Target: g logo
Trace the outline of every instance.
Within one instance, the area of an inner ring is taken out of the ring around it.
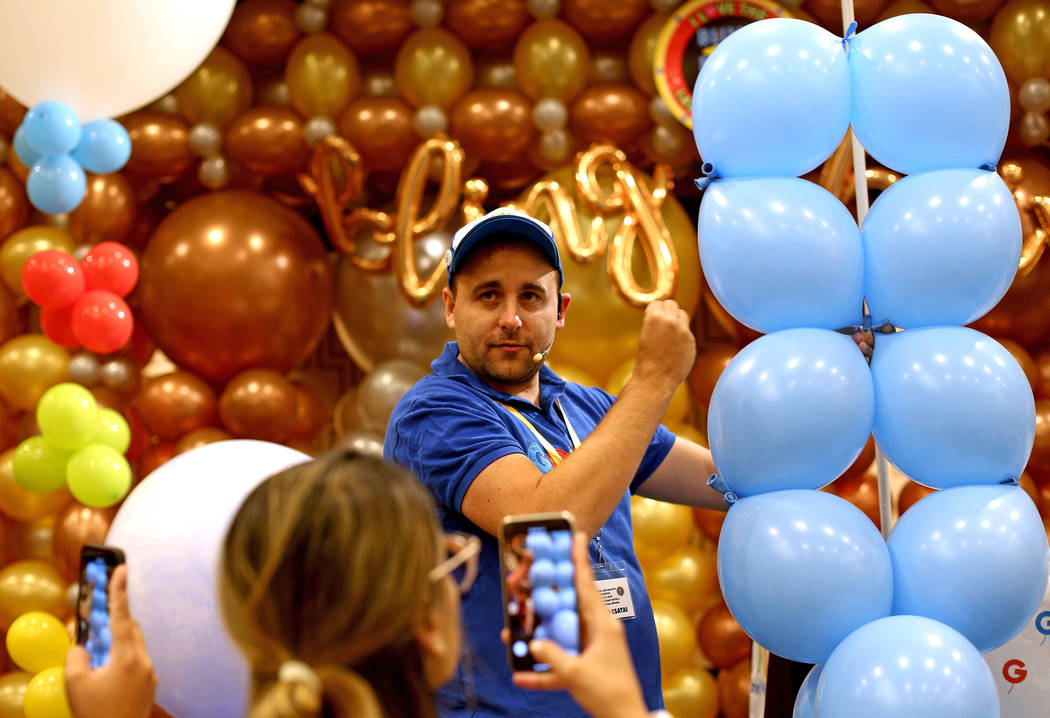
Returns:
[[[541,448],[537,442],[531,442],[527,449],[527,457],[542,471],[546,472],[553,468],[546,451]]]
[[[1011,684],[1008,694],[1012,691],[1013,687],[1026,679],[1028,672],[1025,663],[1018,659],[1012,659],[1005,662],[1003,666],[1002,673],[1005,680]]]
[[[1050,611],[1043,611],[1036,616],[1035,621],[1036,630],[1043,634],[1043,639],[1039,645],[1042,645],[1050,634]]]

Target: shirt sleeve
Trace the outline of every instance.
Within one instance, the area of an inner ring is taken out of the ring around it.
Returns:
[[[399,405],[392,416],[385,443],[385,456],[413,472],[432,492],[441,504],[460,513],[465,492],[480,472],[497,459],[513,453],[524,453],[496,412],[496,407],[484,399],[467,396],[462,392],[455,397],[455,403],[441,401],[435,397],[423,396],[413,398],[403,406]]]

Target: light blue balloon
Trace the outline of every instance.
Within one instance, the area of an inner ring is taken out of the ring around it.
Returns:
[[[820,186],[799,178],[759,178],[715,181],[706,189],[699,213],[698,228],[700,260],[709,285],[722,306],[740,322],[763,333],[798,327],[836,329],[860,322],[862,311],[863,287],[863,252],[857,223],[839,200]]]
[[[550,622],[550,636],[562,647],[568,649],[579,649],[579,618],[575,610],[562,609],[556,612]]]
[[[886,718],[890,716],[913,718],[999,718],[999,698],[990,669],[978,651],[960,634],[949,627],[930,619],[916,616],[893,616],[869,623],[848,636],[835,650],[824,665],[817,689],[815,714],[821,718]]]
[[[1029,495],[1018,486],[965,486],[936,492],[915,504],[896,524],[888,542],[894,573],[894,613],[925,616],[945,624],[962,633],[982,654],[1001,646],[1025,628],[1037,610],[1047,585],[1050,555],[1041,518]]]
[[[86,178],[79,164],[68,155],[41,157],[32,167],[27,177],[26,188],[29,199],[36,208],[45,213],[56,214],[68,212],[76,208],[83,199],[86,189]]]
[[[879,323],[886,321],[900,327],[969,324],[990,310],[1007,291],[1016,272],[1022,244],[1022,229],[1015,201],[1005,182],[994,172],[969,169],[949,169],[906,177],[889,187],[877,198],[863,224],[864,291],[872,317]]]
[[[559,593],[560,608],[575,610],[577,609],[577,596],[574,588],[563,588]]]
[[[532,595],[533,604],[536,615],[542,619],[546,619],[552,616],[561,606],[558,594],[552,588],[545,586],[534,588]]]
[[[708,437],[717,471],[738,497],[788,489],[816,489],[833,481],[858,457],[871,433],[874,397],[871,375],[862,354],[849,336],[821,329],[792,329],[760,337],[742,350],[723,372],[714,388],[708,412]]]
[[[40,159],[41,155],[29,145],[23,125],[19,125],[15,132],[13,139],[13,147],[16,155],[25,167],[31,167]]]
[[[720,42],[703,65],[694,87],[692,109],[694,135],[702,160],[712,163],[720,177],[799,176],[817,167],[831,155],[842,140],[849,122],[850,84],[848,63],[840,38],[812,23],[794,19],[765,19],[747,25]]]
[[[718,543],[718,572],[720,585],[728,607],[745,632],[766,649],[788,659],[809,663],[822,663],[843,638],[862,625],[890,614],[892,599],[892,571],[887,546],[871,520],[851,503],[829,493],[809,490],[770,492],[739,500],[730,507]]]
[[[908,175],[946,168],[974,168],[997,163],[1004,146],[1009,125],[1010,103],[1006,77],[993,51],[977,33],[955,20],[933,14],[908,14],[884,20],[851,39],[849,57],[852,82],[852,128],[863,146],[878,162]]]
[[[102,174],[114,172],[122,168],[129,159],[131,152],[131,141],[127,130],[119,123],[110,119],[100,119],[84,124],[82,136],[72,155],[87,171]]]
[[[815,705],[816,690],[823,666],[821,665],[815,665],[809,672],[801,685],[794,704],[792,718],[816,718]]]
[[[570,588],[574,587],[574,564],[569,560],[561,560],[555,563],[555,582],[559,587]]]
[[[552,586],[555,582],[555,568],[553,562],[548,559],[537,559],[530,568],[529,573],[530,581],[534,587],[547,586]]]
[[[552,559],[571,559],[572,541],[572,533],[568,530],[556,530],[551,532],[552,546]]]
[[[81,137],[81,126],[75,112],[63,103],[55,101],[47,101],[35,105],[26,112],[22,125],[27,143],[41,156],[45,157],[69,154],[76,147]]]
[[[527,548],[532,552],[535,559],[553,559],[553,544],[550,536],[544,529],[532,529],[526,536],[525,543]]]
[[[881,450],[899,470],[919,483],[937,488],[977,484],[991,484],[1021,476],[1034,443],[1035,413],[1032,389],[1020,366],[1001,344],[981,333],[964,327],[928,327],[877,337],[871,367],[875,388],[874,436]]]

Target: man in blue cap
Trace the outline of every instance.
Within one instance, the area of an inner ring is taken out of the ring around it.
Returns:
[[[449,284],[443,291],[447,322],[457,337],[432,364],[433,373],[423,378],[400,400],[388,424],[385,457],[411,469],[435,493],[445,530],[481,534],[483,541],[477,583],[463,600],[467,661],[441,695],[443,716],[536,716],[565,718],[584,715],[565,692],[527,693],[514,685],[499,634],[503,624],[497,532],[505,515],[570,510],[589,537],[596,578],[624,627],[650,711],[662,707],[660,664],[653,615],[633,546],[630,494],[724,510],[723,498],[704,483],[715,470],[708,449],[676,436],[659,424],[673,393],[692,367],[696,349],[687,314],[672,300],[651,303],[645,310],[634,373],[617,399],[601,390],[564,381],[543,364],[559,330],[564,327],[571,296],[560,291],[564,277],[555,238],[547,225],[519,212],[501,208],[469,224],[456,233],[447,257]]]

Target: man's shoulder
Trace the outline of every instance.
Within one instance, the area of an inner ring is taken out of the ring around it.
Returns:
[[[464,382],[452,377],[432,373],[423,377],[402,396],[395,408],[394,415],[418,408],[432,408],[444,406],[459,406],[485,403],[485,397],[475,389]]]

